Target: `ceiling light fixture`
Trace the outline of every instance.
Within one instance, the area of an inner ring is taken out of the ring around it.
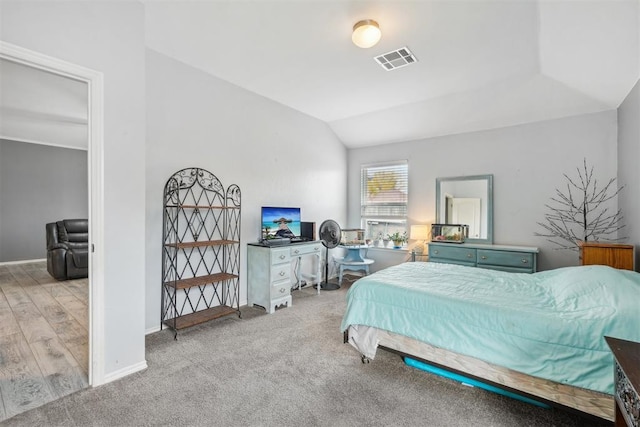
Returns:
[[[381,37],[381,32],[378,24],[375,20],[367,19],[358,22],[353,26],[352,40],[355,45],[361,48],[370,48],[377,44]]]

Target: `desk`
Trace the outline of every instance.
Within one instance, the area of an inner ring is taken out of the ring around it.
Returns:
[[[247,262],[248,302],[249,306],[257,305],[263,307],[269,313],[273,313],[276,307],[283,305],[292,306],[291,288],[300,288],[300,262],[297,263],[295,274],[297,280],[292,287],[291,274],[293,263],[300,260],[306,256],[315,256],[318,260],[315,274],[310,278],[320,284],[321,278],[320,268],[322,263],[322,245],[320,241],[311,241],[279,246],[264,246],[260,244],[249,244],[247,248]],[[317,286],[317,293],[320,294],[320,286]]]

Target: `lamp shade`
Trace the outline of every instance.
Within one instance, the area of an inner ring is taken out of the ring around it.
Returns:
[[[375,20],[367,19],[358,22],[353,26],[352,40],[355,45],[361,48],[369,48],[377,44],[381,37],[381,32],[378,24]]]
[[[412,225],[410,231],[410,239],[423,241],[428,240],[429,236],[430,227],[427,225]]]

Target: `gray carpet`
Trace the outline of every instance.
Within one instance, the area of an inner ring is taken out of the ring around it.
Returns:
[[[479,389],[470,387],[408,367],[397,355],[382,350],[370,364],[362,364],[355,349],[344,343],[339,330],[347,285],[340,290],[323,292],[319,297],[311,287],[293,292],[293,306],[268,315],[262,309],[242,307],[243,319],[231,316],[183,331],[174,342],[172,331],[166,330],[149,335],[146,340],[148,369],[100,387],[81,391],[9,419],[2,425],[57,426],[272,426],[524,426],[594,426],[599,424],[557,409],[544,409]]]

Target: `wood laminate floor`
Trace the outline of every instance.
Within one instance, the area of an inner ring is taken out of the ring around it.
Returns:
[[[57,281],[46,272],[46,261],[32,263],[0,266],[0,422],[22,412],[37,407],[88,386],[88,279]]]

